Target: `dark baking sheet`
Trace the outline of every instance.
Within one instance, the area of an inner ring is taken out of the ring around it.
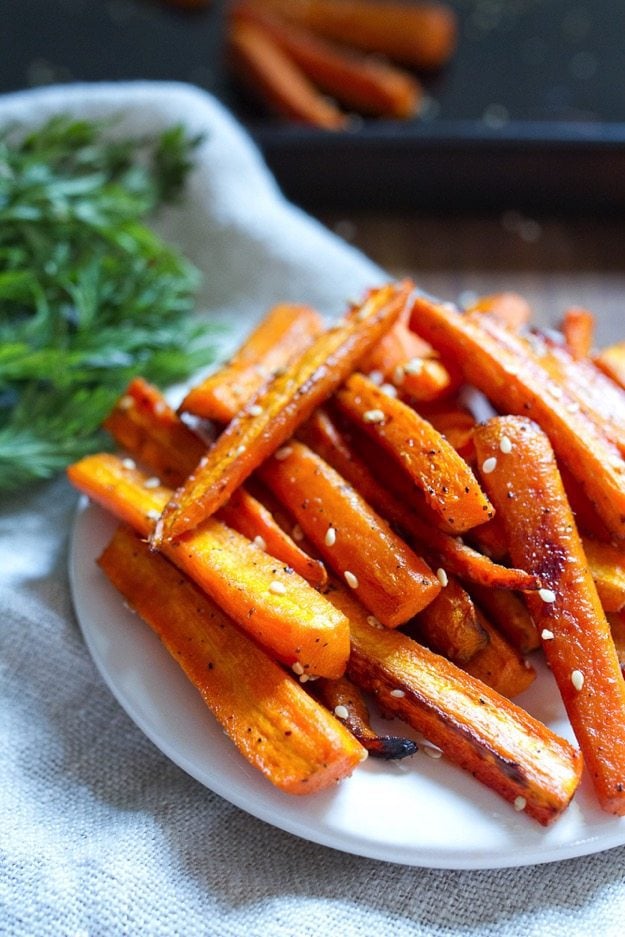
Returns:
[[[193,14],[177,12],[154,0],[1,0],[0,90],[7,91],[48,82],[144,78],[188,81],[210,90],[231,107],[251,131],[288,196],[310,207],[410,208],[527,207],[578,210],[621,210],[625,205],[625,94],[623,87],[625,4],[596,0],[454,0],[460,20],[460,44],[453,62],[440,74],[426,80],[428,103],[424,119],[407,122],[365,121],[351,132],[335,134],[278,123],[243,98],[230,83],[223,57],[223,3],[215,2],[210,10]]]

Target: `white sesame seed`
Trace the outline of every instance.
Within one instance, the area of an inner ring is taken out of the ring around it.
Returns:
[[[134,405],[134,400],[132,396],[128,395],[123,395],[119,400],[117,405],[119,409],[124,410],[131,409]]]
[[[262,550],[265,551],[267,546],[265,539],[260,535],[256,535],[253,540],[253,543]]]
[[[436,575],[440,583],[443,588],[447,586],[449,581],[448,576],[446,572],[443,568],[437,568]]]
[[[370,381],[378,386],[382,384],[384,380],[384,376],[382,372],[378,370],[373,370],[367,375]]]
[[[297,541],[300,541],[304,539],[304,532],[299,524],[295,524],[292,529],[291,534],[292,538]]]
[[[541,638],[546,641],[549,640],[553,640],[554,638],[554,634],[551,630],[544,628],[541,633]]]
[[[359,582],[357,576],[351,571],[348,570],[344,572],[344,577],[346,582],[350,588],[355,589],[359,587]]]
[[[546,588],[542,588],[537,592],[541,600],[546,603],[554,603],[556,600],[556,595],[554,591]]]
[[[369,625],[381,631],[384,627],[380,621],[373,615],[369,615],[366,620]]]
[[[482,466],[482,470],[484,474],[488,474],[492,473],[495,469],[497,465],[497,457],[489,457],[483,462]]]
[[[548,388],[549,392],[554,398],[559,399],[562,397],[563,391],[559,386],[555,384],[551,384]]]
[[[574,687],[577,691],[581,690],[584,684],[584,674],[579,670],[574,670],[571,674],[571,681]]]
[[[348,709],[343,705],[337,705],[334,710],[335,716],[340,719],[347,719],[349,715]]]
[[[383,422],[385,418],[384,412],[380,409],[373,409],[363,412],[363,422],[368,423],[374,424]]]
[[[273,581],[269,586],[269,591],[277,595],[281,595],[285,594],[287,590],[284,584],[278,581]]]
[[[155,476],[147,478],[144,483],[143,487],[147,489],[151,489],[159,487],[161,483],[159,478]]]
[[[299,682],[301,683],[305,683],[309,681],[311,677],[306,673],[304,673],[299,676]]]
[[[527,803],[526,799],[522,796],[517,796],[514,801],[513,805],[515,810],[519,812],[523,811],[527,807]]]
[[[304,672],[304,668],[302,664],[297,661],[292,664],[292,671],[298,676],[303,674]]]
[[[512,450],[512,444],[510,440],[507,436],[503,436],[500,441],[500,446],[499,444],[500,451],[504,454],[509,454]]]
[[[235,456],[239,456],[243,454],[244,453],[246,449],[245,445],[241,444],[242,445],[239,445],[235,451]]]
[[[422,358],[412,358],[402,366],[405,373],[415,375],[419,374],[423,370],[424,362]]]
[[[430,743],[425,743],[422,747],[423,752],[431,759],[440,759],[444,753],[440,749],[436,747],[431,745]]]
[[[330,547],[334,545],[336,541],[336,531],[334,527],[329,527],[326,532],[325,537],[325,542],[326,546]]]
[[[254,404],[249,407],[248,412],[250,416],[255,417],[259,416],[263,413],[263,409],[259,404]]]
[[[380,391],[387,396],[392,397],[397,397],[397,389],[392,383],[384,382],[380,387]]]
[[[146,512],[146,517],[151,520],[157,520],[160,518],[160,514],[158,510],[152,509],[151,509]]]
[[[292,447],[288,446],[283,447],[278,449],[274,454],[274,456],[277,460],[282,461],[288,458],[292,453]]]
[[[122,466],[126,469],[132,470],[136,469],[136,464],[134,460],[130,458],[124,458],[122,461]]]
[[[402,698],[405,696],[405,692],[401,689],[397,688],[390,691],[390,696],[394,697],[395,698]]]

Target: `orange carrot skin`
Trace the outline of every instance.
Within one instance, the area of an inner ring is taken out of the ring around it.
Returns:
[[[259,465],[284,443],[324,400],[332,394],[368,350],[393,324],[405,306],[412,288],[410,282],[376,289],[341,322],[323,333],[282,371],[276,374],[229,424],[182,488],[176,491],[156,525],[152,540],[154,546],[181,536],[217,510]]]
[[[229,362],[190,390],[179,407],[179,411],[193,414],[199,417],[221,423],[228,423],[271,376],[274,371],[285,366],[292,356],[303,351],[322,330],[323,324],[320,314],[310,306],[294,304],[280,304],[272,308],[246,339],[238,351]]]
[[[343,674],[349,653],[349,625],[345,616],[337,615],[325,599],[299,575],[269,556],[257,546],[218,520],[211,518],[193,535],[164,547],[166,556],[204,590],[242,628],[279,660],[291,667],[297,661],[306,673],[334,678]],[[162,486],[150,487],[148,477],[139,470],[125,467],[120,459],[107,453],[87,457],[69,467],[68,476],[73,485],[129,525],[141,536],[148,537],[158,515],[172,491]]]
[[[558,397],[550,392],[551,380],[527,344],[490,317],[462,316],[452,310],[419,297],[414,302],[410,326],[426,339],[445,356],[449,356],[462,367],[466,380],[484,392],[499,409],[533,418],[548,435],[556,453],[583,487],[613,537],[625,539],[625,462],[615,445],[608,440],[600,425],[586,415],[575,401],[562,392]]]
[[[100,567],[128,602],[160,638],[167,650],[180,666],[241,754],[273,784],[286,793],[299,795],[317,792],[350,775],[367,754],[354,737],[258,646],[238,629],[219,607],[163,557],[151,551],[143,539],[126,528],[120,528],[98,561]]]
[[[505,524],[512,559],[541,577],[545,592],[527,595],[529,608],[543,640],[544,651],[559,688],[572,726],[581,748],[602,809],[621,815],[625,814],[625,687],[608,625],[596,591],[558,471],[552,449],[545,434],[531,421],[515,417],[498,417],[476,429],[476,446],[480,463],[489,458],[497,458],[496,468],[483,478]],[[511,451],[502,456],[500,444],[505,435],[511,442]]]
[[[571,745],[516,705],[439,655],[433,653],[399,631],[372,627],[366,620],[366,612],[344,588],[333,586],[326,596],[350,618],[352,647],[348,669],[348,678],[374,697],[383,710],[405,721],[442,750],[447,757],[511,803],[521,796],[525,802],[525,812],[544,825],[550,824],[565,809],[578,786],[582,769],[582,756]]]
[[[258,25],[249,22],[231,21],[228,30],[228,50],[234,72],[244,85],[277,115],[294,121],[328,130],[342,130],[347,125],[347,118],[336,106],[323,97],[302,71]]]
[[[483,648],[474,655],[465,663],[461,665],[466,672],[481,680],[502,695],[510,699],[514,698],[529,688],[536,678],[535,670],[491,623],[478,608],[477,615],[479,624],[488,636],[488,640]]]
[[[604,611],[609,612],[617,612],[625,607],[625,558],[623,550],[610,544],[597,541],[583,536],[582,541],[585,555]]]
[[[483,522],[493,514],[492,508],[469,467],[453,448],[430,424],[402,402],[387,395],[363,375],[353,374],[336,395],[337,402],[344,413],[356,421],[391,455],[398,460],[424,495],[427,506],[438,515],[442,527],[454,533],[462,533]]]
[[[347,482],[321,458],[305,445],[294,440],[289,443],[286,457],[269,459],[261,470],[261,477],[291,512],[306,535],[329,565],[353,587],[359,599],[378,620],[388,627],[396,627],[406,622],[434,599],[441,589],[439,581],[429,568]]]
[[[595,365],[615,383],[620,387],[625,390],[625,342],[614,344],[603,349],[593,358]]]
[[[448,578],[445,586],[435,600],[422,611],[411,624],[411,632],[416,629],[416,635],[429,647],[458,664],[468,661],[488,644],[488,635],[478,621],[475,607],[469,595],[454,578]]]
[[[522,295],[512,292],[503,292],[480,297],[465,309],[467,313],[484,313],[494,316],[510,329],[517,330],[528,324],[532,320],[533,312],[531,306]]]
[[[476,584],[471,584],[470,593],[480,609],[484,612],[486,616],[518,651],[522,654],[527,654],[541,647],[540,636],[525,604],[522,598],[507,590],[495,589]]]
[[[567,349],[575,360],[581,360],[589,356],[593,345],[595,329],[595,317],[590,311],[579,307],[571,307],[565,310],[561,327]]]

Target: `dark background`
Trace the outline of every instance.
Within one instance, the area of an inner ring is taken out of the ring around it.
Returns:
[[[454,61],[438,75],[426,79],[427,105],[423,118],[409,122],[366,121],[355,131],[334,133],[284,125],[264,114],[231,86],[223,48],[223,1],[200,13],[175,10],[156,0],[0,0],[0,91],[10,91],[47,83],[123,79],[172,79],[193,83],[216,94],[249,126],[286,192],[296,200],[313,207],[476,207],[509,205],[551,207],[569,211],[621,209],[625,204],[625,3],[564,0],[454,0],[460,20],[460,43]]]

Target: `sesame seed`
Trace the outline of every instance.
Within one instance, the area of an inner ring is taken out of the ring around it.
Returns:
[[[373,370],[367,375],[370,381],[378,386],[382,384],[384,380],[384,376],[382,372],[378,370]]]
[[[303,674],[304,672],[304,668],[302,664],[300,662],[296,661],[292,666],[292,671],[298,676]]]
[[[119,400],[117,405],[119,409],[124,410],[131,409],[134,405],[134,400],[132,396],[128,395],[123,395]]]
[[[263,413],[263,409],[259,404],[254,404],[249,407],[248,412],[250,416],[255,417],[259,416]]]
[[[134,460],[130,458],[124,458],[122,461],[122,466],[126,469],[132,470],[136,469],[136,464]]]
[[[552,396],[557,399],[561,398],[563,393],[562,389],[556,384],[551,384],[548,388]]]
[[[380,391],[387,396],[392,397],[397,397],[397,388],[392,384],[387,382],[380,385]]]
[[[496,457],[489,457],[483,462],[482,466],[482,470],[484,474],[488,474],[492,473],[495,469],[497,465],[497,461]]]
[[[402,698],[405,696],[405,692],[401,689],[397,688],[390,691],[390,696],[394,697],[395,698]]]
[[[526,799],[522,796],[517,796],[514,801],[513,805],[515,810],[519,812],[523,811],[527,807],[527,803]]]
[[[415,375],[419,374],[423,370],[424,364],[423,359],[419,358],[412,358],[402,366],[405,373]]]
[[[357,576],[352,572],[348,570],[344,572],[344,577],[346,582],[350,588],[355,589],[359,587],[359,582]]]
[[[291,534],[292,538],[297,541],[300,541],[304,539],[304,532],[299,524],[295,524],[292,529]]]
[[[349,715],[348,709],[343,705],[337,705],[334,710],[335,716],[340,719],[347,719]]]
[[[143,487],[147,489],[151,489],[159,487],[161,483],[159,478],[155,476],[147,478],[144,483]]]
[[[146,512],[146,517],[151,520],[157,520],[160,518],[160,514],[158,510],[152,509],[151,509]]]
[[[546,603],[554,603],[556,600],[556,595],[554,591],[550,589],[542,588],[537,592],[541,600]]]
[[[292,447],[288,446],[283,447],[278,449],[274,454],[274,456],[277,460],[282,461],[288,458],[292,453]]]
[[[504,454],[509,454],[512,450],[512,444],[510,440],[507,436],[503,436],[500,441],[500,446],[499,444],[500,451]]]
[[[330,547],[334,545],[336,541],[336,531],[334,527],[329,527],[326,532],[325,537],[325,542],[326,546]]]
[[[299,676],[299,682],[301,683],[305,683],[309,681],[310,677],[307,673],[304,673]]]
[[[430,759],[440,759],[444,753],[440,749],[436,747],[431,745],[431,743],[427,743],[422,746],[423,751]]]
[[[285,594],[287,590],[285,585],[278,581],[272,581],[269,587],[269,591],[277,595],[281,595]]]
[[[374,424],[383,422],[385,418],[384,412],[380,409],[373,409],[363,412],[363,422],[368,423]]]
[[[584,674],[579,670],[574,670],[571,674],[571,681],[574,687],[577,691],[581,690],[584,684]]]
[[[253,543],[262,550],[265,551],[267,547],[265,539],[260,535],[256,535],[253,540]]]
[[[547,629],[543,629],[541,633],[541,638],[546,641],[547,640],[553,640],[554,638],[554,634],[551,630]]]
[[[371,626],[381,631],[384,627],[381,623],[375,616],[369,615],[366,619],[367,623]]]
[[[440,583],[443,588],[447,586],[449,581],[448,576],[446,572],[443,568],[437,568],[436,575]]]

